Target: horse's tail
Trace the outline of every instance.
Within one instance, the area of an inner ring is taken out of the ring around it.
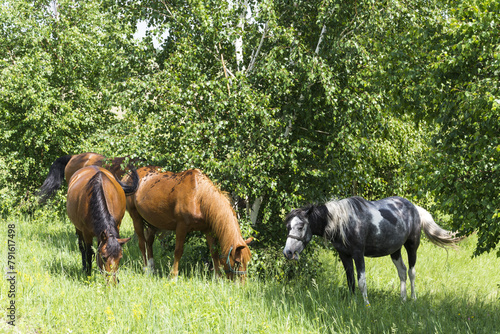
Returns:
[[[48,174],[44,182],[40,188],[37,194],[40,198],[39,199],[39,204],[43,205],[49,198],[53,197],[55,193],[61,186],[64,180],[64,172],[66,166],[73,156],[71,155],[65,155],[55,160],[51,166]]]
[[[455,237],[456,233],[451,232],[446,230],[442,228],[435,222],[430,213],[426,210],[420,207],[415,205],[418,211],[420,217],[421,223],[422,228],[426,236],[430,241],[436,245],[444,248],[444,247],[448,246],[452,247],[456,247],[456,243],[462,240],[462,237]]]
[[[130,170],[130,175],[129,179],[131,179],[133,183],[129,184],[125,183],[118,179],[118,178],[114,173],[113,175],[124,191],[126,195],[130,195],[136,192],[138,188],[139,182],[139,177],[136,168],[131,165],[129,166]]]

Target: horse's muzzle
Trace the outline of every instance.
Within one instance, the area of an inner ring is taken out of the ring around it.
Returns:
[[[284,249],[283,252],[284,256],[289,260],[298,260],[299,258],[299,256],[297,252],[293,252],[290,250]]]

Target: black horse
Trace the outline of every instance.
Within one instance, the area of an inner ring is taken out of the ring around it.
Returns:
[[[392,197],[376,201],[368,201],[359,197],[352,197],[346,199],[328,202],[322,205],[309,205],[303,208],[291,211],[285,219],[288,231],[288,236],[283,253],[287,259],[298,259],[298,255],[305,247],[314,235],[322,236],[331,241],[338,252],[345,269],[348,283],[350,289],[353,293],[355,289],[353,258],[356,265],[359,290],[361,290],[364,300],[368,304],[364,256],[373,257],[378,257],[390,255],[397,269],[401,284],[401,297],[406,301],[406,267],[401,256],[402,245],[406,248],[408,255],[412,299],[416,299],[415,288],[415,272],[416,255],[420,242],[420,237],[422,229],[430,241],[439,246],[453,246],[462,238],[456,238],[454,234],[439,227],[434,221],[429,212],[401,197]]]

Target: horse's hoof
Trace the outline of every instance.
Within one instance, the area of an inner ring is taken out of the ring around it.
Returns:
[[[144,271],[147,276],[151,276],[155,274],[155,270],[148,267],[144,267]]]

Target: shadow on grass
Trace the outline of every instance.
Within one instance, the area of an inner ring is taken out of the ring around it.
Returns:
[[[49,255],[49,258],[45,260],[43,265],[51,275],[69,277],[81,282],[86,282],[94,280],[101,275],[97,268],[95,257],[92,263],[92,274],[89,278],[83,271],[82,258],[81,253],[78,247],[78,238],[71,225],[71,228],[58,229],[54,231],[50,231],[43,229],[37,233],[37,237],[44,245],[44,247]],[[186,277],[199,276],[212,267],[208,263],[206,258],[200,253],[199,244],[196,242],[185,243],[185,251],[179,265],[179,275]],[[123,248],[123,256],[120,262],[120,271],[126,270],[134,273],[148,275],[144,270],[142,256],[138,244],[137,235],[133,234],[131,239]],[[154,276],[158,278],[169,278],[171,266],[173,262],[173,247],[166,247],[157,239],[153,246],[153,250],[155,257],[155,272]],[[95,237],[93,243],[94,252],[97,252],[97,246]]]
[[[67,216],[55,214],[48,211],[44,214],[39,213],[37,218],[29,217],[24,217],[23,221],[25,233],[25,239],[41,243],[47,258],[43,263],[51,274],[61,276],[68,276],[80,281],[87,281],[88,277],[82,272],[81,255],[78,245],[78,239],[75,228]],[[207,266],[211,269],[212,264],[205,238],[201,233],[189,233],[184,246],[184,253],[179,264],[179,275],[186,276],[198,275],[205,271]],[[129,237],[133,238],[123,247],[123,257],[120,263],[120,270],[127,270],[139,274],[145,274],[142,254],[139,248],[137,235],[133,231],[132,222],[128,214],[124,218],[120,232],[121,237]],[[161,239],[157,237],[154,243],[153,248],[155,263],[155,276],[168,279],[173,261],[173,253],[175,246],[175,232],[165,238]],[[98,251],[95,237],[93,243],[94,252]],[[93,265],[93,277],[95,276],[96,264],[94,258]]]
[[[498,302],[485,300],[479,297],[446,293],[440,294],[423,293],[415,300],[402,301],[398,292],[375,289],[369,291],[370,305],[365,305],[362,296],[358,290],[353,294],[341,284],[341,280],[333,276],[329,282],[306,282],[266,283],[262,290],[265,307],[272,309],[279,317],[294,316],[303,317],[304,329],[322,332],[332,332],[349,333],[353,332],[402,333],[500,333],[500,323],[496,319],[500,313]]]

